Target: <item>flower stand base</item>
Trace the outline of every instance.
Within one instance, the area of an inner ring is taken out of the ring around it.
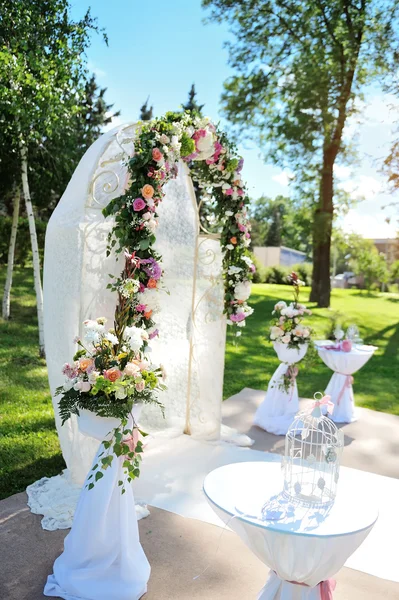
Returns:
[[[285,374],[290,365],[283,363],[278,366],[269,383],[267,392],[264,400],[255,413],[254,421],[254,425],[276,435],[285,435],[287,432],[299,408],[299,400],[296,380],[290,387],[288,391],[281,389],[281,385]]]
[[[132,485],[127,484],[123,495],[118,482],[124,478],[122,466],[123,458],[114,457],[110,467],[105,470],[103,478],[90,490],[86,489],[87,479],[80,495],[71,531],[65,539],[63,553],[55,561],[52,574],[48,578],[43,595],[72,600],[138,600],[147,592],[147,584],[150,574],[150,566],[140,543]],[[92,415],[93,426],[90,430],[92,435],[99,431],[102,419]],[[93,464],[100,460],[99,456],[105,448],[101,443]],[[84,418],[87,429],[89,420]]]
[[[299,409],[299,400],[296,379],[293,379],[287,391],[283,388],[284,376],[291,365],[293,365],[301,360],[305,355],[307,351],[308,345],[304,344],[297,348],[288,348],[284,343],[274,343],[274,348],[282,364],[280,364],[270,380],[265,398],[261,405],[257,409],[254,419],[254,425],[276,435],[285,435],[295,416]]]

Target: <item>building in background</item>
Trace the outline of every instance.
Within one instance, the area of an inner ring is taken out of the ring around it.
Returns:
[[[282,246],[278,247],[261,247],[255,246],[253,250],[256,257],[264,267],[283,266],[291,266],[306,262],[306,253]]]
[[[384,239],[372,239],[372,241],[379,252],[385,255],[388,266],[389,266],[394,262],[399,259],[399,238],[388,238]]]

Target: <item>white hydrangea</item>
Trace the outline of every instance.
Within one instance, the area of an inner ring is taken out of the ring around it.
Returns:
[[[143,330],[137,326],[126,327],[124,333],[124,337],[128,343],[131,349],[135,352],[139,351],[143,345],[143,339],[142,334]]]
[[[236,285],[234,289],[234,293],[235,299],[240,301],[244,301],[248,299],[251,293],[251,285],[250,281],[246,280],[242,282],[241,282]]]

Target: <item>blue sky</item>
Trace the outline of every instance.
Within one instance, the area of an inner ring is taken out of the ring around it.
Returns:
[[[73,17],[80,17],[90,5],[93,15],[98,17],[99,25],[105,28],[109,39],[108,48],[99,36],[93,36],[92,44],[88,51],[89,68],[96,73],[99,85],[107,88],[106,99],[121,111],[121,123],[138,119],[140,107],[149,95],[156,117],[169,110],[178,109],[181,103],[186,101],[190,85],[195,82],[199,101],[205,104],[204,112],[214,120],[224,122],[220,112],[220,98],[224,81],[232,72],[227,63],[228,55],[222,44],[230,37],[226,25],[203,24],[207,13],[201,7],[201,0],[115,0],[111,1],[99,0],[74,0],[73,5]],[[399,117],[388,108],[391,103],[399,107],[399,101],[383,95],[379,90],[370,90],[366,105],[362,111],[362,126],[352,121],[346,131],[348,138],[358,134],[360,164],[354,169],[338,168],[336,174],[354,198],[361,196],[366,198],[341,221],[346,231],[354,230],[368,237],[394,237],[396,221],[387,226],[384,218],[391,213],[380,208],[394,199],[386,193],[385,179],[378,173],[378,160],[387,153],[393,124]],[[239,149],[245,160],[244,174],[251,196],[289,194],[287,174],[276,166],[264,164],[256,145],[247,144]]]

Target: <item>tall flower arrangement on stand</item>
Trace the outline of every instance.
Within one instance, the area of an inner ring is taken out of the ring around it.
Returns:
[[[274,307],[272,312],[273,318],[271,324],[269,337],[272,342],[285,344],[289,349],[299,349],[302,345],[311,343],[312,329],[301,322],[306,315],[310,316],[312,313],[307,307],[299,302],[300,289],[304,284],[294,271],[287,278],[287,282],[292,286],[294,299],[289,305],[284,301],[279,301]],[[293,364],[291,364],[284,376],[283,389],[288,390],[295,380],[298,374],[298,368]]]

